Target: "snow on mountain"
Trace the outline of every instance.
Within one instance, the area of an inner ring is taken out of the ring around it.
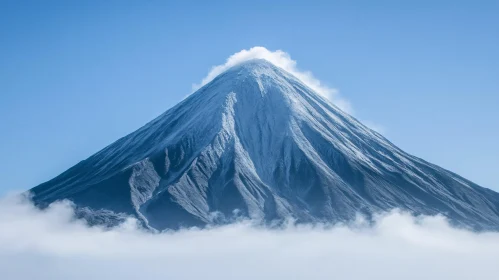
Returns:
[[[451,172],[408,154],[396,147],[382,136],[339,109],[309,88],[292,75],[264,60],[256,59],[239,64],[227,70],[183,101],[143,127],[117,141],[53,179],[32,189],[33,199],[41,208],[59,199],[70,199],[77,205],[81,216],[94,223],[101,222],[111,225],[126,215],[134,215],[147,227],[159,230],[229,222],[237,216],[249,217],[267,222],[278,221],[291,217],[301,222],[335,222],[353,219],[358,212],[367,215],[382,211],[398,208],[417,214],[444,214],[457,224],[480,229],[499,229],[499,194],[479,186]]]

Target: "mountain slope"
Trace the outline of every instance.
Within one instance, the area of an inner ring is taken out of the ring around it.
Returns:
[[[114,222],[123,214],[137,216],[147,227],[159,230],[226,222],[238,215],[270,221],[293,217],[303,222],[342,221],[354,218],[357,213],[371,214],[380,211],[399,208],[418,214],[444,214],[459,224],[481,229],[499,229],[499,194],[479,186],[453,173],[403,152],[383,137],[332,105],[288,73],[264,60],[252,60],[233,67],[165,113],[138,130],[112,144],[53,179],[32,189],[33,199],[41,208],[58,199],[71,199],[82,211],[82,216],[92,221]]]

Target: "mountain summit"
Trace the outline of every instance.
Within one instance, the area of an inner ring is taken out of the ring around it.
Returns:
[[[352,220],[358,212],[367,215],[395,208],[407,210],[415,214],[444,214],[457,224],[480,229],[499,229],[499,194],[479,186],[451,172],[406,153],[375,132],[324,99],[292,75],[264,60],[252,60],[234,66],[157,118],[136,131],[122,138],[53,179],[32,189],[33,201],[42,208],[57,200],[70,199],[75,203],[81,216],[92,222],[111,224],[124,215],[134,215],[148,228],[160,230],[229,222],[239,216],[270,222],[291,217],[302,222],[334,222]]]

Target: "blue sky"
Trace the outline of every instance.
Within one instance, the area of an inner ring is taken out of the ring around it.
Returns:
[[[27,189],[53,177],[119,138],[136,129],[175,104],[191,92],[192,84],[200,82],[213,65],[223,64],[229,55],[254,46],[263,46],[270,50],[282,49],[298,62],[298,68],[311,71],[321,82],[337,89],[353,106],[357,118],[381,125],[387,138],[406,151],[457,173],[485,187],[499,190],[499,53],[499,1],[271,1],[218,1],[96,1],[7,1],[0,1],[0,167],[2,178],[0,193]]]

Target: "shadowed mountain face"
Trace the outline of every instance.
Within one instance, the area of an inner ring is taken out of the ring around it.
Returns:
[[[357,213],[369,215],[376,212],[398,208],[418,214],[444,214],[457,224],[480,229],[499,229],[499,194],[479,186],[453,173],[405,153],[379,134],[368,128],[324,99],[287,72],[263,60],[251,60],[230,69],[165,113],[138,130],[112,144],[53,179],[32,189],[33,199],[41,208],[59,199],[70,199],[77,205],[79,215],[94,223],[105,223],[111,225],[123,218],[124,214],[136,216],[147,227],[159,230],[228,222],[236,216],[248,217],[268,222],[292,217],[302,222],[335,222],[353,219]]]

